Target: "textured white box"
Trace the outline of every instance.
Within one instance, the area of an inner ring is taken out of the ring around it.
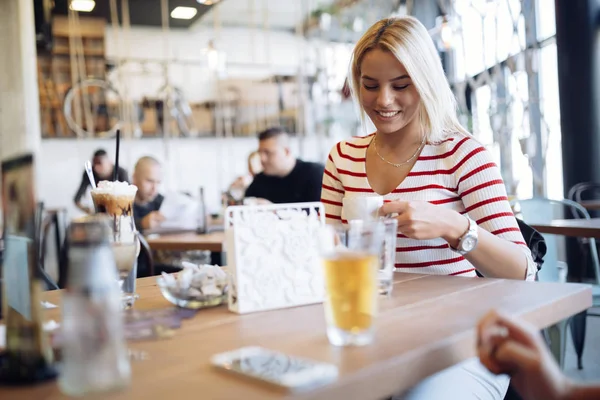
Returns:
[[[229,273],[229,310],[239,314],[291,307],[322,302],[324,295],[324,284],[322,267],[319,255],[319,234],[325,222],[325,212],[321,202],[253,206],[231,206],[226,209],[225,220],[227,263]]]

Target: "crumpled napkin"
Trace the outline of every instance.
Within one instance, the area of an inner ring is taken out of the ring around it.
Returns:
[[[206,264],[198,265],[187,262],[182,262],[183,270],[176,274],[171,274],[161,273],[165,284],[173,294],[184,297],[220,296],[224,294],[227,284],[227,275],[219,266]]]

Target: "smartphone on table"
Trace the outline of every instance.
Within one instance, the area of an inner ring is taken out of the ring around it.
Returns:
[[[309,390],[335,381],[338,376],[338,367],[332,364],[289,355],[279,352],[260,347],[252,346],[214,355],[211,359],[211,364],[220,369],[267,383],[292,392]]]

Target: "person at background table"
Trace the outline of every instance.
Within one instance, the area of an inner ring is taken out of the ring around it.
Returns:
[[[247,161],[248,169],[248,173],[238,177],[230,184],[227,191],[223,195],[223,204],[228,206],[242,204],[245,193],[252,182],[255,176],[262,172],[262,167],[259,154],[257,149],[249,154]]]
[[[290,147],[290,137],[282,128],[274,127],[261,132],[258,137],[259,141],[258,151],[263,171],[255,176],[252,182],[245,192],[245,198],[257,198],[257,204],[312,202],[319,201],[321,196],[321,184],[323,177],[323,165],[298,159],[294,156]]]
[[[133,176],[133,183],[138,189],[134,204],[134,218],[137,229],[141,231],[158,227],[164,221],[164,217],[159,211],[165,197],[158,192],[162,179],[162,167],[159,161],[152,157],[148,156],[144,156],[138,160],[135,166]]]
[[[98,149],[93,155],[91,163],[92,163],[92,167],[93,175],[96,185],[103,180],[113,180],[115,166],[114,165],[108,156],[107,152],[103,149]],[[94,213],[93,209],[83,204],[82,199],[90,185],[90,181],[86,172],[84,169],[80,185],[74,197],[74,202],[77,208],[84,212],[89,214]],[[119,167],[117,173],[117,180],[125,182],[129,182],[128,174],[124,168]]]
[[[329,154],[322,183],[322,198],[328,223],[344,223],[343,198],[354,196],[383,196],[384,202],[379,215],[393,215],[398,221],[399,237],[397,241],[396,268],[403,272],[476,277],[476,270],[486,277],[534,280],[537,269],[512,212],[500,173],[490,153],[461,126],[456,115],[456,102],[444,73],[438,52],[425,27],[413,17],[383,19],[372,26],[357,43],[353,52],[349,77],[354,98],[360,106],[363,122],[368,115],[377,130],[368,136],[348,139],[335,145]],[[474,358],[431,376],[404,396],[409,399],[503,399],[508,387],[509,377],[492,375]]]
[[[572,381],[563,374],[539,332],[533,327],[525,322],[514,319],[492,310],[481,319],[477,327],[478,340],[477,345],[478,355],[483,365],[496,374],[507,374],[511,376],[511,384],[524,400],[573,400],[600,399],[600,384],[592,384],[586,385]]]
[[[166,219],[159,211],[164,200],[164,196],[158,192],[162,181],[162,165],[158,160],[150,156],[143,156],[136,163],[133,174],[133,184],[138,187],[133,210],[136,228],[141,232],[157,228]],[[183,252],[165,251],[152,251],[152,255],[154,266],[154,272],[159,275],[162,272],[172,273],[180,271],[180,259]],[[149,261],[144,253],[141,251],[138,262],[137,278],[144,277],[149,275]]]

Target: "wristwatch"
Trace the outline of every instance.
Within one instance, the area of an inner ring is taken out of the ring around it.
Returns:
[[[462,255],[466,254],[473,250],[476,246],[478,242],[478,234],[477,223],[467,215],[465,215],[469,223],[468,230],[459,238],[459,242],[457,248],[453,248],[450,244],[449,246],[452,250]]]

